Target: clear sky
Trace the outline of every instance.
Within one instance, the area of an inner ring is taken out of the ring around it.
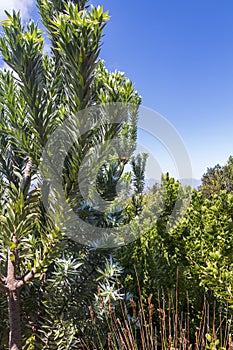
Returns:
[[[105,9],[109,11],[111,19],[106,27],[101,56],[106,62],[107,67],[112,70],[118,69],[125,72],[128,77],[132,80],[143,99],[143,105],[157,111],[172,123],[183,139],[191,159],[194,178],[200,178],[207,168],[218,164],[224,164],[233,152],[233,0],[146,0],[142,1],[122,0],[91,0],[93,4],[103,4]],[[1,0],[0,9],[0,19],[4,7],[8,8],[15,5],[22,8],[25,18],[29,15],[35,17],[36,12],[31,5],[33,0]]]

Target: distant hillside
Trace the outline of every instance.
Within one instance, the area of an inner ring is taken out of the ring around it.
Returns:
[[[192,188],[197,189],[201,184],[201,180],[199,179],[195,179],[191,178],[193,179],[182,179],[178,180],[180,181],[182,185],[190,185]]]
[[[183,178],[185,179],[180,179],[181,184],[185,186],[189,186],[188,185],[195,189],[197,189],[201,184],[201,180],[197,179],[191,179],[193,178],[187,179],[189,178]],[[160,184],[161,182],[160,180],[151,178],[149,179],[145,179],[145,191],[152,187],[155,183]]]

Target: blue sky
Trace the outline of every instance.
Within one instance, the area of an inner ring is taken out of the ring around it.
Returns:
[[[156,0],[152,1],[112,0],[91,0],[93,4],[103,4],[105,9],[109,11],[111,19],[106,27],[101,56],[106,62],[107,67],[112,70],[118,69],[125,72],[128,77],[132,80],[143,99],[143,105],[157,111],[172,123],[183,139],[191,159],[193,171],[193,177],[200,178],[207,168],[219,163],[224,164],[233,151],[233,0]],[[35,11],[30,5],[30,0],[12,1],[2,0],[0,7],[0,12],[5,2],[7,7],[14,3],[18,6],[24,6],[25,17],[29,13],[35,17]],[[147,137],[141,134],[142,139]]]

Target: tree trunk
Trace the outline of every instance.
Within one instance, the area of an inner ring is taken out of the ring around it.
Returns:
[[[20,294],[20,289],[15,289],[17,290],[9,290],[8,293],[8,300],[9,320],[10,325],[9,340],[9,349],[12,350],[22,350],[22,346],[21,327],[20,306],[20,302],[19,298]]]
[[[9,350],[22,350],[21,326],[20,307],[20,299],[19,301],[20,293],[20,288],[16,287],[18,282],[16,278],[16,268],[18,256],[17,244],[17,240],[14,235],[13,240],[14,244],[15,242],[16,247],[13,252],[8,249],[8,268],[6,281],[7,283],[8,306],[9,320],[10,329],[9,336]]]
[[[21,318],[20,299],[20,292],[23,287],[34,278],[34,271],[29,271],[23,276],[17,278],[17,271],[19,274],[19,266],[20,258],[18,248],[19,244],[18,239],[14,233],[11,238],[12,240],[13,248],[8,250],[7,275],[6,277],[0,275],[0,293],[6,294],[8,298],[8,304],[9,324],[10,328],[9,335],[9,350],[22,350]],[[25,171],[24,177],[23,192],[26,198],[31,182],[31,177],[32,161],[29,159],[26,166]]]

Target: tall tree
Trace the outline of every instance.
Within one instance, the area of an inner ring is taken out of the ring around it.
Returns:
[[[96,68],[103,30],[109,18],[102,7],[88,7],[87,1],[47,0],[38,0],[38,7],[51,43],[51,55],[45,54],[43,33],[33,21],[23,25],[19,13],[7,14],[8,19],[2,22],[4,34],[0,39],[0,49],[5,61],[13,71],[14,75],[9,71],[0,71],[0,132],[1,154],[0,159],[1,199],[0,203],[1,215],[0,259],[1,279],[0,292],[6,295],[8,299],[10,333],[9,338],[9,349],[14,350],[22,350],[22,341],[20,311],[20,293],[35,278],[43,279],[44,273],[61,249],[63,236],[44,209],[41,197],[41,186],[43,182],[38,171],[43,150],[50,136],[65,119],[94,104],[119,101],[133,103],[135,107],[132,119],[125,125],[115,126],[115,134],[121,133],[135,143],[136,133],[136,112],[140,99],[131,82],[121,72],[109,73],[101,62]],[[80,164],[75,163],[75,155],[79,158],[89,150],[98,139],[97,135],[106,135],[106,128],[101,132],[97,129],[96,134],[86,135],[74,147],[68,158],[64,174],[67,199],[70,199],[76,184],[74,180]],[[105,199],[112,190],[106,190],[110,177],[117,173],[120,179],[125,162],[118,159],[112,173],[107,175],[105,183],[101,182],[100,191]],[[111,169],[105,166],[100,169],[102,176]],[[76,208],[79,208],[80,202],[76,201]]]

